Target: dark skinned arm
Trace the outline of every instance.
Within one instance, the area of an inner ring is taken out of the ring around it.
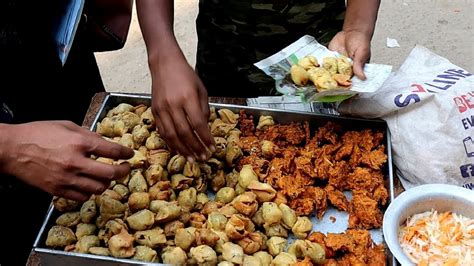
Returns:
[[[159,133],[164,137],[171,149],[186,157],[189,161],[204,160],[208,158],[209,150],[214,150],[213,141],[207,123],[209,111],[207,92],[200,79],[186,60],[175,38],[173,28],[173,0],[136,0],[139,22],[147,48],[149,65],[152,78],[152,109],[156,119]]]
[[[378,11],[380,4],[380,0],[348,0],[346,13],[343,28],[343,30],[337,34],[329,44],[329,49],[337,51],[348,56],[353,59],[354,64],[353,66],[354,74],[361,79],[366,79],[363,69],[364,65],[370,58],[371,49],[370,44],[374,32]]]
[[[84,202],[93,194],[101,194],[110,184],[112,180],[122,178],[130,172],[129,164],[113,165],[106,164],[91,159],[90,155],[115,159],[129,159],[133,154],[132,150],[121,145],[104,140],[97,134],[68,121],[41,121],[22,124],[9,125],[0,123],[0,173],[14,176],[24,182],[57,196]]]

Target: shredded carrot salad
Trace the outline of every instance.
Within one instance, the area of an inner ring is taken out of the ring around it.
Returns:
[[[405,253],[411,260],[414,263],[421,266],[430,265],[455,266],[474,265],[474,220],[451,212],[438,213],[437,211],[432,210],[430,211],[414,215],[408,218],[405,224],[400,228],[399,235],[399,241]]]

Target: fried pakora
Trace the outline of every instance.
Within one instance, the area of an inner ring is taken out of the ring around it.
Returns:
[[[335,144],[338,140],[338,134],[341,130],[340,126],[336,125],[335,123],[329,122],[324,126],[319,128],[316,133],[316,138],[318,142],[323,143],[328,143]]]
[[[317,176],[315,170],[315,168],[312,162],[311,158],[306,157],[302,156],[299,156],[294,159],[296,169],[300,171],[308,176],[312,178],[316,178]]]
[[[381,211],[378,207],[378,205],[376,201],[369,197],[367,192],[363,191],[354,191],[352,199],[350,203],[349,212],[349,228],[362,229],[367,229],[380,228],[382,224],[383,215]]]
[[[241,110],[239,116],[238,122],[238,126],[243,136],[249,136],[254,134],[255,130],[255,126],[253,118],[253,115],[246,115],[248,114],[244,111],[246,110]]]
[[[368,260],[367,262],[368,266],[372,266],[385,265],[386,263],[385,249],[383,245],[384,244],[380,244],[372,247],[367,250],[367,254]]]
[[[322,189],[318,187],[312,186],[307,186],[304,190],[299,197],[289,202],[289,206],[294,209],[297,215],[303,215],[307,216],[310,215],[316,211],[316,215],[318,219],[322,218],[327,209],[327,199],[326,192]]]
[[[379,186],[374,190],[372,198],[376,201],[383,206],[385,206],[387,203],[388,196],[388,191],[384,185],[382,184]]]
[[[364,153],[361,158],[361,163],[375,170],[380,170],[383,165],[387,160],[387,156],[385,153],[385,148],[382,144],[378,149],[368,152]]]
[[[327,259],[324,265],[333,266],[341,265],[345,266],[360,265],[382,265],[380,266],[386,265],[386,260],[384,247],[382,244],[377,245],[372,242],[369,230],[350,229],[343,233],[328,233],[327,236],[320,232],[313,232],[306,240],[320,244],[325,250]]]
[[[317,129],[315,135],[311,137],[309,123],[271,124],[265,128],[251,132],[251,126],[247,128],[246,134],[240,137],[240,142],[244,155],[237,163],[238,169],[246,164],[250,164],[259,177],[260,181],[266,182],[288,199],[288,204],[299,215],[310,215],[316,212],[316,216],[321,219],[327,208],[327,201],[340,210],[345,211],[354,210],[352,217],[355,227],[355,213],[362,207],[356,205],[371,203],[366,201],[353,201],[350,205],[342,191],[366,191],[371,199],[377,203],[372,211],[378,210],[377,204],[386,204],[388,194],[383,184],[384,176],[380,170],[387,159],[384,146],[380,145],[383,138],[383,133],[370,130],[354,131],[343,131],[342,127],[329,121],[327,124]],[[266,159],[262,156],[259,141],[273,144],[279,149],[279,153],[272,153],[271,158]],[[250,120],[242,111],[239,120]],[[380,227],[379,223],[371,223],[371,226]],[[246,121],[249,126],[254,122]],[[367,224],[359,228],[367,228]]]
[[[350,235],[343,233],[328,233],[325,239],[325,245],[334,252],[350,252],[350,253],[354,252],[355,246],[354,240],[353,239]]]
[[[383,177],[382,177],[380,172],[375,171],[371,171],[371,169],[357,167],[353,172],[349,174],[347,178],[348,186],[351,190],[362,191],[366,191],[372,193],[377,187],[381,185],[383,181]]]
[[[307,187],[313,184],[312,178],[297,170],[294,175],[285,175],[280,178],[276,183],[278,187],[282,193],[290,198],[296,198],[305,191]]]
[[[259,141],[259,139],[255,136],[243,136],[245,137],[241,137],[239,141],[239,145],[243,152],[249,154],[255,154],[253,153],[261,154],[261,147]]]
[[[326,191],[327,197],[329,201],[333,206],[342,211],[348,211],[349,202],[345,196],[342,191],[338,190],[332,186],[331,185],[327,185],[324,189]]]
[[[291,266],[312,266],[314,265],[309,257],[305,257],[304,260],[299,261],[296,263]]]
[[[303,143],[306,139],[306,132],[304,126],[300,123],[291,123],[286,125],[278,124],[271,126],[266,130],[260,134],[260,140],[266,140],[271,141],[280,147],[286,147],[290,145],[299,145]]]

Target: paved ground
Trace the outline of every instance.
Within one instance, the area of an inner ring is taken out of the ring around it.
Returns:
[[[456,0],[452,1],[444,0],[383,0],[382,2],[376,29],[372,44],[372,62],[390,64],[397,68],[416,44],[422,45],[447,58],[456,64],[470,71],[474,71],[474,0]],[[150,92],[150,77],[147,64],[146,51],[138,25],[136,15],[133,19],[128,41],[124,49],[114,52],[98,53],[97,57],[104,82],[108,91],[135,92]],[[197,0],[175,0],[175,30],[178,41],[190,64],[194,65],[195,60],[196,42],[195,20],[197,13]],[[386,37],[397,39],[401,48],[386,48]]]

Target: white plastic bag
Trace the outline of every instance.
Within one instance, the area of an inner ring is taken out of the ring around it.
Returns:
[[[387,122],[392,135],[393,159],[399,170],[398,174],[406,189],[416,185],[431,183],[444,183],[462,186],[474,190],[474,75],[423,47],[417,46],[412,51],[400,69],[389,77],[377,93],[361,95],[340,105],[338,112],[370,118],[380,117]]]

